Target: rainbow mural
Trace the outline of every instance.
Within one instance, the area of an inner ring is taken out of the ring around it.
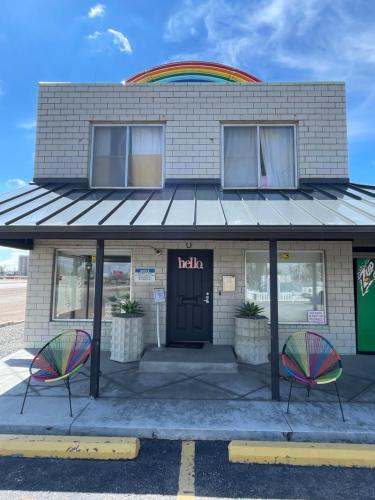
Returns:
[[[154,67],[133,76],[123,82],[124,84],[184,82],[208,82],[221,83],[225,82],[246,83],[254,83],[262,81],[252,75],[241,70],[228,66],[211,62],[195,61],[180,62],[170,63]]]

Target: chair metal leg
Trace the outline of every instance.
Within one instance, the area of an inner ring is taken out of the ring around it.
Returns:
[[[293,382],[292,378],[291,381],[289,393],[289,395],[287,409],[286,413],[289,413],[289,409],[291,397]]]
[[[309,400],[311,390],[311,386],[309,385],[305,386],[307,387],[307,397]]]
[[[335,380],[335,385],[336,391],[338,398],[339,403],[342,416],[343,422],[345,422],[345,419],[342,406],[341,400],[340,396],[337,382]]]
[[[70,414],[71,417],[73,417],[72,412],[71,398],[71,394],[69,378],[65,381],[66,386],[68,390],[69,398]]]
[[[21,410],[20,413],[21,415],[23,412],[23,411],[27,395],[31,379],[31,376],[30,376],[27,383],[27,386],[24,397]]]

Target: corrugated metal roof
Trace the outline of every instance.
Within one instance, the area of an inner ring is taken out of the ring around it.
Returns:
[[[192,183],[171,185],[161,190],[99,189],[82,188],[73,184],[60,184],[32,185],[0,196],[0,234],[31,230],[34,235],[48,229],[85,228],[136,228],[154,227],[161,231],[165,228],[198,228],[213,227],[226,229],[243,227],[255,229],[273,227],[294,229],[300,227],[308,228],[361,227],[375,228],[375,187],[350,183],[346,184],[310,184],[296,190],[222,190],[216,185],[196,185]]]

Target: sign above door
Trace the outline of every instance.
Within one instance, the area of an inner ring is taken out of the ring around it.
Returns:
[[[189,258],[185,259],[181,257],[178,257],[178,268],[181,269],[204,269],[204,265],[202,260],[192,256]]]

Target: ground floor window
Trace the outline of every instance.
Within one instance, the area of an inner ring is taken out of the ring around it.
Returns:
[[[286,323],[326,323],[325,290],[324,252],[320,251],[295,251],[291,252],[278,252],[278,285],[279,321]],[[264,314],[270,317],[269,255],[267,251],[246,251],[246,300],[253,301],[264,307]]]
[[[55,261],[54,298],[52,319],[93,319],[93,314],[95,279],[95,256],[90,255],[57,251]],[[105,256],[103,274],[103,320],[111,318],[112,297],[120,298],[130,294],[131,256]]]

